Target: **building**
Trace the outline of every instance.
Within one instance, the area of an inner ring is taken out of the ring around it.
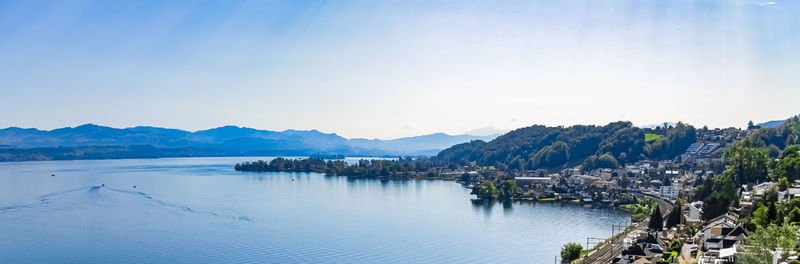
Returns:
[[[698,153],[703,146],[703,144],[701,143],[694,143],[690,145],[685,152],[685,154],[689,154],[694,155],[698,154]]]
[[[586,175],[574,175],[569,178],[570,179],[571,183],[577,185],[582,186],[591,184],[595,182],[601,181],[603,180],[599,177],[592,176]]]
[[[644,170],[639,167],[633,165],[629,165],[625,167],[625,172],[628,177],[639,177],[643,175],[644,174]]]
[[[702,156],[708,156],[712,154],[720,145],[719,143],[709,143],[704,145],[697,151],[697,155]]]
[[[675,186],[660,186],[660,197],[665,199],[674,200],[678,198],[679,196],[680,188]]]
[[[676,177],[680,175],[680,171],[676,170],[667,170],[666,172],[665,170],[665,175],[671,179]]]
[[[747,233],[742,226],[737,224],[738,219],[738,215],[730,212],[712,219],[703,230],[703,238],[706,251],[701,258],[699,263],[725,263],[734,261],[737,253],[737,245],[742,245],[747,237]]]
[[[796,188],[795,187],[791,188],[788,188],[788,189],[784,191],[778,192],[778,200],[789,200],[800,197],[800,188]]]
[[[521,188],[525,189],[536,188],[552,187],[555,181],[550,177],[514,177],[515,184]]]
[[[687,221],[693,221],[697,222],[701,221],[702,214],[702,210],[703,202],[701,201],[696,201],[689,204],[688,209],[687,217]]]
[[[637,238],[632,244],[624,243],[622,253],[612,260],[612,263],[622,264],[653,263],[647,259],[651,259],[655,256],[658,256],[663,253],[663,249],[665,245],[663,241],[652,233],[647,233],[646,236]]]
[[[757,200],[762,199],[765,194],[769,190],[777,187],[777,184],[772,182],[765,182],[754,186],[751,193],[753,200]]]

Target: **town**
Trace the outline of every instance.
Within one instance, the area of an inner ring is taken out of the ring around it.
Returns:
[[[759,180],[743,182],[732,187],[736,200],[730,203],[730,211],[725,203],[716,203],[717,199],[707,195],[727,170],[741,165],[726,164],[726,151],[772,131],[755,126],[751,122],[747,129],[699,129],[696,141],[674,160],[642,160],[616,168],[600,168],[587,171],[578,167],[552,171],[544,169],[500,171],[490,167],[466,166],[458,170],[441,169],[443,175],[460,175],[459,180],[470,188],[475,188],[486,182],[502,183],[504,179],[512,179],[520,191],[513,199],[582,204],[586,207],[610,207],[631,212],[631,223],[617,228],[619,233],[608,239],[587,238],[585,248],[578,243],[569,243],[564,249],[578,247],[576,253],[561,262],[601,263],[798,263],[798,252],[794,251],[799,235],[793,224],[800,220],[800,180],[796,177],[800,164],[790,165],[788,178],[780,178],[780,172]],[[765,150],[774,163],[799,161],[800,152],[796,146],[788,148],[782,153],[774,148]],[[782,244],[772,243],[760,248],[756,239],[771,240],[787,229],[790,237]],[[797,123],[795,123],[793,133],[792,143],[797,144]],[[778,213],[775,206],[786,206],[789,213]],[[768,231],[766,238],[763,233],[753,234],[756,229]],[[787,225],[769,225],[768,221]],[[743,164],[753,160],[738,160]],[[755,243],[745,243],[749,239]]]
[[[796,115],[775,127],[763,128],[750,122],[746,128],[698,129],[682,124],[642,129],[630,127],[630,123],[612,123],[605,127],[551,128],[533,126],[509,133],[507,138],[496,139],[491,143],[498,144],[515,140],[515,134],[523,134],[530,140],[537,140],[537,133],[525,134],[532,130],[546,137],[560,131],[617,129],[595,153],[584,160],[577,159],[550,159],[559,169],[541,167],[528,170],[520,158],[511,158],[511,165],[497,161],[495,166],[480,165],[474,158],[470,161],[463,156],[477,157],[476,153],[486,156],[486,143],[474,142],[457,145],[441,152],[436,157],[400,158],[392,160],[361,160],[353,165],[341,160],[327,160],[320,158],[296,159],[277,158],[269,162],[263,161],[236,164],[236,171],[275,171],[318,172],[336,176],[393,179],[453,180],[463,184],[480,201],[529,201],[580,205],[587,208],[608,208],[630,212],[630,221],[611,226],[613,236],[606,238],[587,237],[585,244],[574,242],[563,245],[561,263],[780,263],[798,263],[797,244],[800,215],[800,121]],[[602,153],[604,146],[615,144],[619,134],[641,135],[651,139],[649,144],[620,144],[633,153],[637,150],[629,146],[641,146],[646,150],[657,144],[682,149],[663,155],[675,157],[670,159],[648,159],[644,152],[637,159],[626,159],[626,153]],[[550,151],[551,146],[562,144],[557,141],[539,151]],[[579,139],[592,137],[588,136],[572,136]],[[774,237],[785,238],[775,242]]]

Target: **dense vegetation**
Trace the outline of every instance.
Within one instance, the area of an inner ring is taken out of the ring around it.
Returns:
[[[396,160],[384,160],[380,159],[372,160],[360,160],[358,163],[350,165],[342,160],[327,160],[320,158],[294,159],[278,158],[268,162],[261,160],[254,162],[237,163],[234,170],[241,171],[253,171],[257,172],[270,171],[314,172],[355,177],[374,178],[381,178],[436,177],[439,175],[432,169],[434,164],[428,160],[420,158],[415,159],[402,157]]]
[[[561,257],[561,263],[570,263],[580,257],[580,254],[583,249],[583,248],[580,244],[573,242],[568,242],[562,247],[560,255]]]
[[[657,136],[649,136],[650,141],[646,143],[645,130],[634,126],[629,122],[615,122],[604,126],[589,126],[579,125],[568,127],[549,127],[538,125],[517,129],[488,142],[476,141],[456,145],[440,152],[435,158],[440,161],[466,165],[472,163],[482,166],[494,166],[511,170],[529,170],[541,168],[559,168],[568,165],[582,164],[589,169],[607,167],[613,167],[647,158],[672,159],[682,153],[688,146],[696,141],[696,133],[694,127],[680,123],[676,125],[647,132]]]
[[[782,125],[775,128],[761,128],[753,134],[748,137],[746,145],[755,146],[767,147],[772,157],[777,155],[779,150],[784,149],[789,146],[800,144],[800,119],[796,116],[789,119]]]
[[[694,200],[704,200],[703,209],[703,219],[710,219],[725,213],[730,206],[738,207],[737,186],[768,181],[779,183],[780,190],[785,190],[791,182],[800,177],[800,147],[794,144],[800,143],[800,123],[795,116],[779,127],[773,128],[763,128],[750,134],[746,139],[726,149],[723,155],[727,168],[719,176],[703,181],[701,185],[696,188]],[[767,198],[754,214],[753,219],[755,226],[765,226],[765,224],[781,224],[786,217],[793,218],[789,215],[792,210],[779,211],[772,198]],[[800,221],[800,209],[797,209],[798,219]],[[773,148],[781,148],[782,145],[785,149],[769,150]]]
[[[663,228],[663,218],[660,210],[657,204],[653,208],[651,216],[648,223],[648,229],[654,231],[661,231]]]
[[[471,195],[472,194],[476,195],[480,199],[500,199],[507,200],[515,196],[520,193],[520,191],[515,184],[514,180],[507,179],[501,183],[500,188],[497,188],[493,181],[486,181],[475,185],[472,189]]]
[[[645,220],[652,216],[652,210],[657,206],[657,202],[648,197],[641,199],[636,199],[633,195],[629,194],[625,194],[619,197],[619,201],[615,201],[615,204],[619,204],[619,208],[623,210],[631,213],[631,220],[634,222],[640,222]]]

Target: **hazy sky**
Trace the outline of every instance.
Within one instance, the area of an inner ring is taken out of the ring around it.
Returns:
[[[800,113],[800,1],[491,1],[467,3],[463,1],[320,1],[49,1],[0,1],[0,127],[17,126],[47,129],[91,123],[120,127],[150,125],[195,130],[231,124],[271,130],[316,129],[349,137],[390,138],[435,132],[460,133],[485,126],[508,129],[535,124],[557,125],[600,124],[625,119],[641,125],[677,120],[714,127],[743,126],[748,120],[763,121],[783,118]]]

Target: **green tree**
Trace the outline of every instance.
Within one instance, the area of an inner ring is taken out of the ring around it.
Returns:
[[[504,199],[509,199],[514,197],[519,191],[519,190],[516,186],[514,180],[508,179],[501,183],[501,187],[498,194],[498,197]]]
[[[728,197],[719,194],[715,194],[705,199],[702,207],[703,211],[702,216],[703,220],[709,220],[726,213],[728,211],[731,201]]]
[[[745,242],[752,247],[750,251],[742,255],[749,256],[755,256],[759,259],[771,264],[772,252],[778,248],[789,249],[794,249],[797,244],[797,235],[798,227],[787,224],[779,225],[771,224],[764,227],[757,227],[755,231],[750,233],[750,234]]]
[[[668,216],[667,220],[666,225],[667,228],[671,228],[681,223],[682,211],[680,208],[683,208],[683,201],[679,198],[675,203],[673,207],[674,208],[670,213]]]
[[[753,218],[752,220],[754,224],[758,227],[759,226],[763,227],[768,225],[769,224],[769,220],[767,217],[767,213],[768,209],[767,207],[762,205],[757,209],[753,212]]]
[[[680,122],[674,127],[665,126],[664,136],[657,140],[645,146],[645,151],[648,157],[656,159],[673,159],[686,150],[691,144],[696,142],[696,131],[693,126],[684,124]]]
[[[525,161],[519,157],[517,157],[512,160],[509,165],[509,170],[515,170],[524,171],[525,169]]]
[[[789,213],[788,213],[784,222],[786,222],[791,224],[795,224],[800,223],[800,208],[797,207],[793,207]]]
[[[641,206],[636,206],[632,215],[632,221],[635,222],[639,222],[643,221],[647,218],[650,213],[650,211],[647,207]]]
[[[778,180],[778,187],[779,191],[784,191],[788,189],[790,185],[787,179],[788,178],[782,177]]]
[[[800,146],[796,145],[792,145],[787,147],[785,151],[780,155],[779,160],[776,164],[775,171],[778,177],[783,179],[787,179],[788,182],[792,182],[795,180],[800,179]]]
[[[579,258],[581,250],[583,249],[581,245],[577,243],[573,242],[569,242],[562,246],[562,247],[560,255],[561,255],[561,262],[564,263],[569,263]]]
[[[768,222],[766,223],[772,223],[776,221],[778,219],[777,215],[777,211],[775,206],[775,202],[770,202],[768,206],[767,207],[766,218]]]
[[[655,205],[652,210],[652,212],[648,226],[649,230],[660,231],[663,229],[663,218],[660,210],[658,206],[659,205]]]
[[[731,166],[731,170],[734,175],[734,180],[737,185],[756,182],[760,181],[764,181],[768,179],[768,165],[769,161],[768,152],[765,147],[750,147],[742,144],[738,144],[727,149],[724,155],[725,159]]]
[[[461,175],[460,180],[463,184],[470,184],[471,178],[469,174],[465,172]]]
[[[631,182],[629,178],[628,178],[626,174],[624,174],[617,180],[618,186],[624,189],[628,187],[629,186]]]
[[[475,195],[480,199],[494,199],[498,198],[498,192],[494,183],[490,181],[483,181],[485,182],[475,185],[472,189],[471,194]]]
[[[582,170],[589,171],[600,168],[619,168],[619,162],[610,153],[606,153],[599,156],[594,155],[589,157],[583,162]]]

